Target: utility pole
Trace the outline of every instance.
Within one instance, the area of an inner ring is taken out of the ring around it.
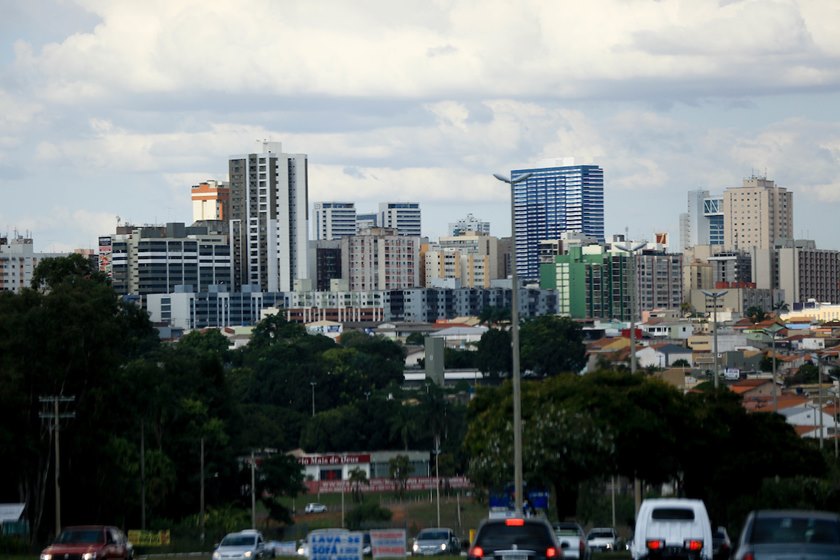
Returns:
[[[47,411],[39,413],[39,418],[50,420],[50,429],[54,434],[54,476],[55,498],[55,531],[57,537],[61,530],[61,506],[60,483],[60,420],[63,418],[75,418],[75,413],[70,412],[64,413],[60,412],[60,403],[67,403],[75,401],[75,396],[50,395],[52,396],[40,396],[38,401],[44,404]]]
[[[255,495],[256,497],[255,486],[255,456],[254,451],[252,451],[250,464],[251,470],[251,511],[252,529],[256,529],[256,502]]]
[[[145,425],[144,421],[141,421],[140,461],[140,474],[141,478],[140,482],[141,488],[141,530],[145,531],[146,527],[146,490],[145,467]]]
[[[200,437],[200,442],[200,541],[203,547],[205,539],[205,478],[204,455],[204,437]]]

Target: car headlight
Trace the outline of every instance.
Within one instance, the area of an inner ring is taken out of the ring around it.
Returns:
[[[415,542],[412,546],[412,550],[415,552],[417,552],[419,549],[419,545],[416,543]]]
[[[251,550],[247,551],[242,555],[246,558],[251,558],[253,554],[253,551],[249,551]]]
[[[46,553],[42,553],[40,556],[40,560],[52,560],[52,554]]]
[[[446,543],[442,543],[440,546],[440,548],[443,552],[444,551],[448,548],[447,547]]]
[[[221,556],[220,552],[216,551],[214,551],[212,555],[213,560],[220,560]]]
[[[97,556],[98,555],[94,552],[90,552],[86,553],[83,553],[81,557],[82,557],[82,560],[96,560]]]

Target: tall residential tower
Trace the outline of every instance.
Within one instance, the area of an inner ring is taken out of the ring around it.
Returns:
[[[291,291],[296,280],[307,278],[308,204],[308,155],[283,153],[281,143],[263,142],[263,152],[229,157],[229,170],[231,197],[230,220],[230,240],[234,265],[234,283],[237,290],[243,285],[256,284],[264,291]]]

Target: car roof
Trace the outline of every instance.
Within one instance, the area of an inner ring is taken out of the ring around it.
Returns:
[[[758,518],[777,517],[803,517],[823,519],[836,519],[840,518],[839,514],[826,511],[814,510],[801,510],[792,509],[788,510],[755,510],[753,513],[754,517]]]

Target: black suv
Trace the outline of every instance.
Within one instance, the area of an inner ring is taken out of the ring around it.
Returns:
[[[552,526],[542,518],[518,518],[487,519],[480,525],[468,554],[470,560],[484,560],[488,559],[505,560],[547,560],[556,559],[562,556]]]

